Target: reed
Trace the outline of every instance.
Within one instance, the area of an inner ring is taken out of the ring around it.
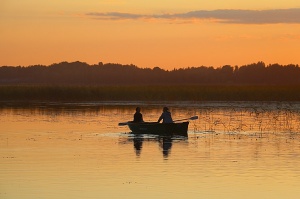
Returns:
[[[184,85],[179,86],[175,85],[171,86],[52,86],[30,85],[23,85],[19,86],[0,86],[0,101],[8,101],[12,100],[17,101],[29,101],[33,100],[54,101],[300,101],[300,86],[243,86],[201,85]]]
[[[194,132],[198,133],[202,136],[209,135],[218,135],[222,134],[230,136],[227,138],[239,139],[247,137],[251,139],[265,138],[269,140],[271,139],[284,140],[287,142],[294,140],[299,139],[300,126],[298,102],[295,104],[287,102],[281,103],[273,102],[269,103],[263,102],[255,102],[249,104],[260,104],[260,106],[251,106],[247,105],[243,107],[232,105],[225,107],[204,107],[197,109],[195,114],[199,115],[199,120],[194,121]]]

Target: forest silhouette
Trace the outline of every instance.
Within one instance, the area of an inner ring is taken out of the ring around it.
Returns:
[[[111,63],[104,64],[100,62],[94,65],[90,65],[86,63],[77,61],[78,62],[65,62],[57,63],[47,66],[42,65],[24,66],[4,66],[0,67],[0,85],[73,85],[84,86],[127,85],[286,85],[300,85],[300,70],[299,65],[290,64],[286,65],[273,64],[267,65],[263,62],[259,62],[241,66],[240,67],[227,65],[217,68],[204,66],[183,68],[170,70],[165,70],[158,67],[151,68],[140,68],[134,65],[126,65]]]

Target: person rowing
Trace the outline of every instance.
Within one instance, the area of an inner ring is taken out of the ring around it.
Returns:
[[[163,109],[163,113],[161,115],[158,120],[158,124],[162,119],[162,123],[173,123],[173,119],[172,118],[171,113],[168,108],[169,107],[164,107]]]

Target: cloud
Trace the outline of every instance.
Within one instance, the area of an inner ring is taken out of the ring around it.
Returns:
[[[148,16],[146,16],[135,14],[126,13],[114,12],[102,13],[95,12],[91,13],[88,13],[85,15],[90,16],[91,16],[97,19],[106,20],[116,20],[133,19],[140,19]]]
[[[284,9],[262,10],[201,10],[188,12],[184,13],[170,14],[161,14],[147,15],[127,13],[115,12],[102,13],[100,12],[87,13],[86,16],[92,17],[96,19],[103,20],[141,20],[145,19],[168,20],[180,20],[185,21],[204,20],[208,20],[221,23],[251,24],[265,24],[288,23],[300,23],[300,8],[293,8],[291,9]]]

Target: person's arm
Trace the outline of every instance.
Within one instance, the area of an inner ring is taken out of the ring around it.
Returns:
[[[163,118],[163,114],[159,117],[158,122],[159,123]]]

